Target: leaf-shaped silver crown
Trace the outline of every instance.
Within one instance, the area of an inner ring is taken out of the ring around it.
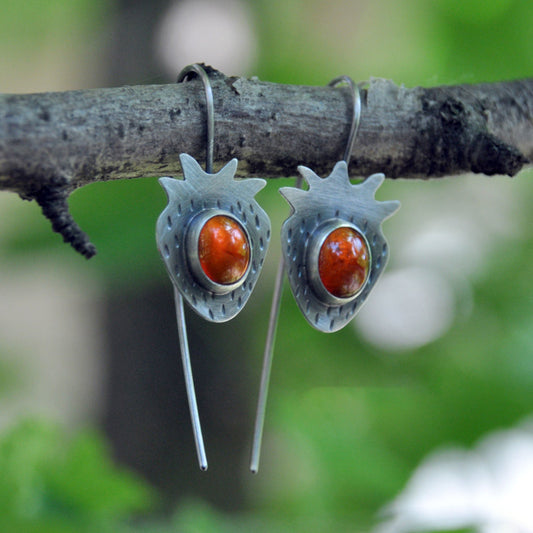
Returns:
[[[214,174],[205,173],[195,159],[187,154],[181,154],[180,159],[184,176],[183,181],[166,176],[158,179],[168,196],[168,204],[159,217],[156,226],[156,239],[158,247],[171,279],[185,299],[197,313],[206,319],[215,322],[224,322],[234,317],[246,303],[257,280],[264,260],[270,239],[271,229],[269,217],[253,197],[267,184],[265,180],[257,178],[238,180],[234,178],[238,163],[237,159],[232,159],[218,172]],[[249,241],[250,255],[249,268],[238,286],[211,290],[202,285],[195,276],[189,259],[197,252],[197,243],[191,243],[188,237],[189,231],[197,217],[205,214],[224,214],[236,220],[245,231]]]
[[[382,222],[396,212],[401,204],[397,201],[375,201],[375,193],[384,180],[384,174],[373,174],[359,184],[351,185],[345,161],[340,161],[335,166],[331,174],[325,178],[321,178],[310,169],[303,166],[297,167],[309,186],[308,190],[289,187],[280,188],[280,192],[290,204],[292,209],[291,215],[283,224],[281,234],[284,259],[292,291],[299,307],[310,324],[319,331],[332,332],[341,329],[354,317],[384,269],[388,259],[388,246],[381,228]],[[340,226],[352,227],[362,235],[366,241],[370,257],[370,266],[367,278],[360,291],[351,298],[343,299],[331,297],[313,288],[316,277],[316,262],[309,259],[309,248],[315,234],[323,228],[341,227]]]

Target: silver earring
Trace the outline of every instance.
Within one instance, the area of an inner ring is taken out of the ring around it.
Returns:
[[[189,73],[197,73],[204,85],[207,103],[207,142],[206,173],[195,159],[186,154],[179,154],[184,176],[183,181],[164,176],[159,180],[168,195],[168,204],[159,217],[156,226],[156,241],[174,288],[180,347],[197,454],[200,468],[205,471],[208,467],[195,393],[188,345],[183,300],[187,302],[201,317],[213,322],[223,322],[231,319],[244,307],[258,279],[265,257],[271,234],[270,220],[253,196],[267,184],[265,180],[256,178],[236,180],[237,159],[230,160],[218,173],[213,173],[214,111],[212,88],[208,75],[200,65],[194,64],[185,68],[178,76],[178,83],[183,81]]]
[[[300,309],[309,323],[316,329],[326,332],[333,332],[342,328],[355,316],[384,269],[388,259],[388,246],[381,229],[381,223],[401,207],[398,201],[377,202],[373,196],[384,179],[384,174],[374,174],[358,185],[351,185],[348,170],[348,164],[359,125],[361,113],[361,100],[358,87],[347,75],[332,80],[329,85],[334,87],[341,83],[348,83],[353,93],[354,100],[352,124],[343,161],[338,162],[329,176],[322,179],[306,166],[297,167],[300,174],[295,187],[284,187],[279,190],[291,207],[291,214],[282,226],[281,235],[283,258],[280,264],[272,305],[261,379],[250,468],[252,472],[257,472],[258,468],[275,334],[278,319],[284,269],[286,269],[293,294]],[[306,191],[301,189],[302,176],[310,188]]]

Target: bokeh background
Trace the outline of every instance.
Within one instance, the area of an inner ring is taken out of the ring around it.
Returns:
[[[258,531],[354,532],[475,531],[495,533],[533,531],[533,254],[532,173],[526,169],[515,178],[471,176],[425,181],[386,181],[377,198],[402,200],[402,210],[384,225],[392,249],[389,268],[354,323],[331,336],[313,331],[301,316],[286,286],[277,338],[260,474],[252,477],[247,466],[271,294],[281,244],[274,237],[260,283],[245,310],[232,322],[215,326],[187,314],[199,406],[210,465],[208,473],[198,471],[181,369],[171,288],[154,242],[155,220],[167,201],[155,177],[90,185],[71,195],[70,204],[75,218],[97,246],[100,253],[87,263],[54,235],[37,207],[10,193],[0,193],[0,531],[131,531],[183,532]],[[380,76],[410,87],[506,80],[532,76],[533,4],[528,0],[307,0],[0,0],[0,91],[21,93],[174,81],[180,68],[192,62],[205,62],[230,75],[253,75],[272,82],[322,85],[342,73],[361,81]],[[276,190],[291,180],[273,181],[257,197],[271,217],[275,237],[289,209]]]

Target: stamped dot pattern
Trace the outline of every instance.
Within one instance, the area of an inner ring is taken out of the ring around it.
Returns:
[[[370,245],[371,263],[368,279],[361,292],[352,300],[346,303],[337,305],[323,302],[312,289],[309,289],[310,283],[309,275],[306,264],[306,247],[309,237],[327,217],[322,213],[320,217],[306,217],[304,232],[298,231],[302,223],[296,212],[282,229],[281,240],[286,242],[286,248],[287,272],[293,293],[302,312],[315,328],[322,331],[333,332],[343,328],[353,317],[359,309],[387,263],[388,257],[387,246],[384,236],[380,231],[370,235],[365,235]],[[347,220],[353,219],[352,223],[362,231],[362,223],[360,227],[355,217],[335,209],[330,218]]]
[[[293,208],[293,212],[282,227],[281,233],[282,247],[287,273],[293,294],[301,311],[312,326],[320,331],[329,332],[337,331],[344,327],[360,309],[387,264],[388,258],[388,247],[381,228],[382,221],[398,209],[399,202],[379,202],[374,199],[374,193],[383,180],[383,175],[373,175],[359,185],[351,185],[344,162],[337,164],[331,175],[326,178],[320,178],[309,169],[302,167],[298,168],[310,186],[308,191],[292,188],[285,188],[281,191]],[[311,237],[320,226],[329,221],[335,221],[352,224],[366,239],[369,246],[370,258],[370,267],[368,277],[361,291],[352,299],[337,303],[326,301],[323,295],[318,294],[313,287],[307,253]]]
[[[236,164],[230,176],[219,176],[225,169],[214,175],[206,174],[195,161],[185,160],[187,164],[184,168],[185,179],[161,178],[160,183],[168,194],[169,202],[159,217],[156,227],[156,236],[158,247],[171,279],[190,306],[202,317],[212,322],[223,322],[231,319],[239,312],[248,300],[260,274],[259,265],[263,265],[271,235],[270,221],[267,214],[252,196],[262,187],[258,179],[233,180]],[[211,210],[222,211],[233,217],[246,229],[250,242],[250,260],[252,267],[248,271],[245,282],[235,290],[222,294],[209,291],[196,281],[190,269],[186,241],[187,230],[192,220],[203,210]],[[215,180],[220,178],[225,180],[218,185]]]

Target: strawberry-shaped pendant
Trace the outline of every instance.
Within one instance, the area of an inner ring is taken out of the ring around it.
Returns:
[[[349,179],[346,161],[339,161],[328,178],[320,178],[309,168],[302,166],[297,168],[310,187],[307,191],[290,187],[281,188],[280,192],[293,208],[290,217],[284,222],[281,233],[284,260],[291,288],[298,305],[308,322],[316,329],[326,332],[334,332],[345,326],[360,308],[383,271],[388,260],[388,246],[381,228],[382,222],[396,212],[400,205],[398,201],[377,202],[373,196],[384,180],[384,174],[373,174],[360,184],[352,185]]]
[[[181,153],[180,158],[184,176],[183,180],[166,177],[158,179],[168,196],[168,204],[159,217],[156,228],[156,241],[170,278],[189,305],[202,317],[213,322],[224,322],[234,317],[245,305],[256,283],[265,258],[271,234],[270,218],[253,197],[266,185],[265,180],[257,178],[238,180],[234,178],[238,162],[234,158],[215,174],[205,172],[193,157]]]

